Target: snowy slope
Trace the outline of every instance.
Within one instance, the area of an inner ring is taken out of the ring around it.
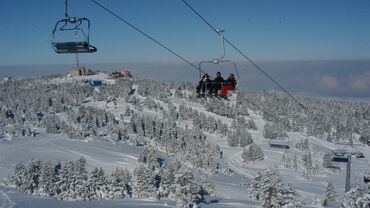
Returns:
[[[215,186],[215,196],[207,198],[207,203],[203,203],[201,207],[260,207],[260,202],[251,200],[248,195],[248,190],[239,186],[244,177],[249,183],[258,173],[269,167],[279,168],[283,182],[291,184],[296,189],[300,199],[307,207],[313,207],[317,201],[323,200],[326,185],[329,181],[333,182],[340,199],[344,196],[345,170],[345,164],[339,164],[340,168],[338,173],[321,166],[324,154],[338,148],[347,148],[363,152],[365,158],[352,158],[351,186],[363,185],[362,176],[370,170],[370,153],[369,148],[359,143],[358,138],[356,138],[354,147],[342,147],[318,138],[306,136],[302,133],[288,132],[290,150],[271,148],[268,142],[262,135],[263,127],[266,122],[258,113],[250,110],[246,120],[253,119],[257,126],[257,130],[249,130],[255,143],[261,147],[265,156],[265,160],[246,163],[241,156],[243,147],[230,147],[227,142],[227,138],[217,134],[205,133],[209,142],[218,145],[223,153],[223,157],[219,159],[220,171],[211,175]],[[72,140],[63,135],[48,134],[42,131],[35,137],[22,136],[11,139],[5,137],[0,139],[0,178],[6,181],[8,176],[12,174],[15,164],[19,161],[26,163],[31,159],[52,160],[64,161],[69,160],[76,160],[82,156],[87,159],[88,168],[101,167],[109,174],[117,167],[127,168],[132,172],[138,164],[137,159],[143,148],[129,143],[121,142],[114,143],[106,141],[86,140]],[[176,202],[168,199],[160,200],[132,199],[84,202],[68,202],[47,198],[38,198],[30,195],[17,193],[13,186],[4,185],[0,187],[0,208],[13,207],[120,207],[174,207]],[[139,113],[161,118],[164,116],[161,111],[145,108],[140,111],[134,105],[123,98],[117,98],[116,103],[91,99],[81,105],[98,109],[103,109],[120,119],[128,108]],[[296,143],[308,137],[313,155],[312,159],[320,165],[318,172],[307,179],[304,175],[302,160],[298,161],[300,167],[296,170],[285,168],[282,159],[283,155],[292,159],[294,155],[299,158],[303,158],[304,152],[295,147]],[[215,119],[221,119],[224,124],[231,125],[232,119],[207,111],[202,103],[176,97],[174,89],[171,89],[171,94],[168,98],[178,109],[181,104]],[[80,81],[87,79],[99,79],[109,84],[115,84],[115,80],[109,80],[105,74],[99,74],[92,77],[66,77],[53,79],[49,82],[59,84]],[[163,149],[158,148],[155,156],[171,160],[172,158],[166,156]],[[152,97],[163,109],[168,110],[167,104],[161,100]],[[191,122],[178,120],[179,126],[187,126],[192,129]],[[146,97],[135,92],[132,96],[143,102]],[[226,174],[221,170],[227,166],[232,170],[232,174]],[[130,117],[126,117],[124,122],[129,122]],[[63,118],[63,114],[58,114],[59,118]],[[204,172],[210,175],[210,170]],[[141,86],[134,85],[135,89]],[[338,202],[331,205],[337,206]]]

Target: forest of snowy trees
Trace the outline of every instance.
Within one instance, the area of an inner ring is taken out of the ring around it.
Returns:
[[[154,160],[148,160],[144,163],[141,163],[132,173],[126,169],[117,168],[112,172],[110,176],[107,176],[102,168],[96,168],[90,171],[86,170],[87,162],[83,157],[78,160],[63,162],[32,160],[26,165],[18,163],[15,168],[14,174],[11,178],[15,185],[18,191],[32,194],[38,196],[45,196],[54,197],[61,200],[80,201],[107,199],[138,198],[154,198],[152,199],[168,198],[177,199],[177,208],[183,208],[187,207],[188,203],[193,204],[200,203],[206,195],[213,194],[214,186],[210,180],[201,174],[189,170],[178,162],[170,162],[166,163],[161,166]]]
[[[208,135],[216,135],[224,138],[229,146],[243,148],[241,159],[246,163],[264,160],[265,156],[261,147],[254,142],[251,132],[258,130],[262,133],[264,138],[272,140],[288,140],[288,132],[296,132],[334,143],[342,143],[353,144],[353,138],[356,134],[362,143],[370,145],[370,104],[361,102],[348,102],[336,100],[302,97],[296,98],[308,108],[302,108],[289,97],[282,93],[262,91],[239,91],[236,103],[215,99],[210,101],[196,98],[193,85],[188,83],[170,84],[149,80],[118,79],[113,83],[106,83],[98,88],[92,86],[85,81],[76,80],[65,82],[60,81],[60,77],[53,76],[34,79],[7,80],[0,83],[0,135],[8,134],[13,137],[20,136],[35,136],[40,128],[51,134],[63,134],[74,140],[103,140],[113,142],[125,142],[143,147],[144,151],[139,158],[140,165],[133,174],[126,170],[118,169],[110,176],[106,176],[102,169],[86,171],[86,160],[69,161],[62,164],[49,161],[32,161],[26,166],[18,163],[13,180],[20,191],[40,195],[52,196],[64,200],[86,200],[122,198],[128,197],[177,198],[179,208],[189,202],[198,203],[204,194],[212,194],[212,185],[199,174],[195,174],[176,163],[167,163],[163,166],[158,165],[153,157],[153,151],[160,151],[182,162],[188,162],[196,169],[212,172],[219,168],[222,153],[218,145],[206,139]],[[295,194],[293,187],[281,184],[278,172],[274,170],[269,170],[256,176],[250,197],[263,201],[266,208],[273,203],[281,205],[293,203],[299,205],[298,201],[288,202],[284,200]],[[285,167],[291,170],[304,170],[304,175],[307,179],[319,171],[318,163],[328,169],[336,166],[330,161],[331,155],[326,153],[319,162],[311,158],[316,149],[306,139],[295,144],[296,148],[304,153],[302,157],[284,154],[282,160]],[[259,180],[263,180],[264,175],[268,175],[275,185],[267,188],[277,190],[268,196],[264,196]],[[259,115],[267,122],[257,126],[253,118],[245,119],[251,113]],[[171,102],[171,96],[197,104],[197,107]],[[345,203],[350,204],[352,195],[365,198],[368,196],[362,190],[361,194],[352,194]],[[124,110],[117,110],[118,100],[124,100]],[[333,200],[333,194],[328,192],[328,200]],[[217,118],[221,116],[226,117],[230,122]],[[193,182],[201,179],[205,185]],[[140,187],[139,183],[148,184],[148,187]],[[79,193],[80,189],[89,192],[84,194]],[[178,184],[187,184],[189,187],[182,187]],[[169,186],[170,182],[179,186]],[[77,172],[81,178],[76,178]],[[226,163],[223,168],[228,169]]]
[[[368,103],[354,102],[347,102],[336,100],[301,97],[297,98],[309,108],[305,109],[299,107],[292,99],[281,93],[264,91],[260,92],[244,91],[239,92],[237,103],[234,107],[220,100],[210,101],[195,99],[193,94],[188,94],[185,90],[193,90],[191,84],[170,85],[160,82],[149,80],[118,79],[115,84],[109,84],[101,86],[98,91],[88,84],[80,81],[66,82],[53,82],[53,77],[45,77],[38,79],[25,79],[4,81],[0,85],[1,92],[0,125],[1,132],[13,135],[32,135],[34,127],[41,127],[52,133],[64,133],[74,139],[83,139],[87,137],[101,138],[116,141],[129,139],[129,131],[134,132],[122,121],[126,118],[130,119],[133,113],[139,112],[144,108],[163,113],[163,116],[149,119],[165,123],[169,120],[173,125],[178,120],[190,120],[192,124],[188,129],[195,127],[199,130],[226,136],[233,133],[228,131],[228,126],[222,122],[186,106],[175,106],[169,101],[170,89],[175,88],[175,96],[188,99],[203,104],[206,110],[222,116],[233,118],[243,132],[246,128],[254,131],[257,127],[253,120],[239,122],[238,117],[248,114],[248,109],[259,112],[267,122],[263,128],[264,137],[270,139],[283,139],[287,137],[286,131],[293,131],[302,132],[332,142],[340,142],[351,143],[352,137],[355,133],[360,135],[360,141],[366,144],[370,143],[370,107]],[[121,116],[113,115],[109,110],[88,106],[88,99],[98,102],[105,102],[113,98],[122,98],[132,105]],[[134,85],[138,85],[137,93],[139,97],[128,95]],[[236,145],[238,139],[231,138],[230,146]],[[245,134],[236,129],[234,132]],[[153,133],[149,129],[149,134]]]
[[[252,181],[250,184],[250,197],[257,200],[262,201],[262,207],[266,208],[277,207],[297,207],[295,208],[301,207],[301,203],[300,203],[294,188],[290,185],[284,185],[281,181],[280,175],[278,169],[268,169],[261,173],[258,173],[256,177]]]

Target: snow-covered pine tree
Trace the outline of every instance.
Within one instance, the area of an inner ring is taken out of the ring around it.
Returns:
[[[358,208],[369,207],[370,207],[370,195],[369,193],[365,193],[357,200],[356,204]]]
[[[230,147],[235,147],[239,145],[239,137],[237,133],[232,130],[229,130],[228,132],[227,141]]]
[[[309,144],[308,139],[303,140],[301,139],[300,141],[296,143],[296,148],[302,151],[305,151],[309,149]]]
[[[110,186],[109,190],[110,190],[109,194],[109,198],[114,199],[121,199],[126,197],[130,197],[129,195],[130,191],[129,188],[130,184],[127,184],[125,180],[125,173],[121,168],[117,168],[112,172]]]
[[[175,194],[175,186],[173,185],[175,181],[175,172],[177,171],[175,165],[172,163],[165,163],[163,167],[160,170],[159,175],[161,179],[160,182],[158,192],[159,190],[159,197],[161,198],[165,197],[174,198]]]
[[[56,184],[57,194],[58,192],[57,198],[61,200],[75,200],[76,196],[74,189],[75,189],[74,184],[73,186],[74,181],[75,169],[74,162],[72,161],[67,161],[62,168],[60,172],[59,177]]]
[[[14,170],[14,175],[11,179],[14,184],[15,184],[18,191],[23,192],[27,192],[27,188],[25,184],[25,180],[26,168],[22,163],[18,162],[17,163]]]
[[[305,151],[305,153],[302,158],[303,163],[305,168],[306,168],[305,177],[308,178],[310,177],[312,173],[313,165],[311,152],[309,149]]]
[[[181,168],[175,175],[175,185],[174,183],[175,189],[175,196],[177,201],[176,208],[187,208],[189,202],[196,202],[197,198],[197,195],[199,191],[199,187],[192,171],[185,169]]]
[[[96,200],[109,198],[109,194],[110,192],[109,187],[110,187],[107,179],[102,168],[96,168],[91,171],[91,172],[88,177],[87,183],[88,191],[86,191],[86,197],[90,200]]]
[[[148,197],[153,198],[158,198],[158,194],[155,185],[155,173],[151,170],[147,168],[143,165],[142,164],[135,168],[133,175],[133,185],[132,183],[133,189],[133,197],[144,198]]]
[[[328,167],[332,167],[333,166],[332,157],[330,153],[325,153],[323,157],[323,159],[322,166],[328,168]]]
[[[24,176],[25,176],[23,187],[21,189],[28,193],[33,193],[37,191],[38,189],[40,176],[41,174],[41,170],[42,162],[39,160],[31,160],[28,164],[27,168],[26,168]]]
[[[37,195],[48,196],[52,196],[55,194],[54,191],[54,184],[56,181],[55,168],[52,163],[51,161],[46,161],[42,163],[42,164],[39,187],[38,186]]]
[[[330,202],[335,201],[336,201],[337,195],[337,194],[331,181],[329,181],[325,191],[324,207],[325,206]]]
[[[253,119],[249,119],[247,123],[246,127],[251,130],[257,130],[257,127]]]
[[[254,143],[252,143],[243,149],[242,157],[245,162],[261,160],[264,160],[264,155],[262,150],[261,147],[260,147]]]
[[[364,144],[370,145],[370,129],[368,128],[363,128],[362,132],[361,132],[359,140]]]
[[[358,200],[363,194],[362,190],[358,188],[351,188],[350,191],[346,192],[343,199],[341,206],[343,208],[360,208],[357,204]]]
[[[281,193],[283,197],[281,203],[280,202],[281,207],[286,208],[298,208],[302,207],[301,203],[298,201],[296,192],[294,188],[294,187],[289,184],[288,184],[284,186]]]
[[[244,147],[251,144],[252,142],[253,144],[253,141],[251,133],[247,131],[244,129],[243,128],[244,132],[242,135],[240,132],[239,136],[240,134],[240,141],[239,139],[240,145],[240,147]]]
[[[74,164],[73,183],[72,181],[75,194],[76,200],[80,200],[79,201],[83,200],[87,200],[88,188],[87,182],[88,172],[86,168],[87,162],[85,158],[83,157],[81,157],[81,158],[75,161]]]
[[[284,186],[281,182],[280,175],[277,169],[268,169],[263,172],[257,174],[255,178],[251,181],[250,186],[251,191],[249,193],[250,197],[257,200],[262,201],[262,207],[266,208],[275,207],[301,207],[300,203],[297,199],[294,188],[290,185]]]
[[[262,201],[262,207],[266,208],[271,207],[280,207],[279,205],[279,201],[281,201],[283,197],[279,194],[281,191],[283,186],[280,180],[280,177],[277,169],[266,169],[265,172],[257,174],[257,175],[252,181],[250,187],[251,188],[250,195],[251,198],[256,199]]]
[[[271,123],[270,122],[266,122],[264,125],[263,132],[263,137],[267,139],[276,139],[274,134],[273,131],[273,127]]]
[[[294,171],[298,170],[298,166],[297,155],[295,154],[293,159],[292,166],[293,170],[296,170]]]

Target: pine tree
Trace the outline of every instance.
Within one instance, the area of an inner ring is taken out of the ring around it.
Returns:
[[[56,177],[54,174],[54,167],[51,161],[46,161],[42,163],[41,173],[40,178],[40,182],[37,193],[39,195],[47,196],[51,196],[55,194],[54,191],[54,184],[56,181]]]
[[[244,147],[251,144],[252,142],[253,144],[253,140],[252,137],[250,133],[245,131],[245,134],[238,134],[241,136],[240,139],[240,147]]]
[[[176,173],[175,178],[175,185],[174,183],[175,189],[175,194],[177,201],[176,208],[187,208],[187,204],[190,202],[195,202],[197,198],[197,193],[199,192],[199,188],[196,181],[195,180],[193,172],[189,170],[183,169],[181,169]]]
[[[158,198],[158,194],[155,185],[155,176],[151,170],[147,168],[143,165],[139,165],[134,171],[133,178],[133,195],[134,197],[143,198],[149,197],[154,198]]]
[[[366,193],[365,193],[357,200],[356,205],[357,203],[357,207],[361,208],[366,207],[370,207],[370,194]]]
[[[352,188],[351,190],[345,193],[342,204],[341,205],[342,208],[355,208],[360,207],[356,205],[358,200],[362,195],[362,190],[361,190],[357,188]]]
[[[67,161],[63,167],[62,168],[56,185],[57,191],[58,193],[57,198],[61,200],[75,200],[76,196],[74,189],[75,189],[74,184],[75,167],[73,161]]]
[[[303,156],[302,158],[303,162],[304,165],[306,169],[305,176],[307,178],[312,174],[313,164],[312,160],[311,151],[309,150],[307,150]]]
[[[284,186],[281,193],[283,197],[282,196],[281,207],[288,208],[297,208],[302,207],[301,203],[297,200],[297,196],[294,187],[289,184],[285,186]]]
[[[108,198],[110,192],[109,187],[108,181],[106,177],[102,168],[95,168],[89,175],[87,183],[88,190],[87,197],[91,200],[96,200]]]
[[[300,142],[297,142],[296,144],[296,148],[302,151],[306,151],[309,150],[309,144],[308,139],[302,140],[301,138]]]
[[[111,177],[112,177],[109,190],[110,190],[109,194],[109,198],[116,199],[121,199],[127,197],[128,197],[128,187],[126,187],[130,184],[126,184],[125,179],[125,173],[122,169],[116,168],[112,173]]]
[[[264,159],[264,155],[262,150],[261,147],[260,147],[254,143],[252,143],[245,148],[244,149],[242,154],[242,158],[243,158],[245,162],[260,160],[262,160]]]
[[[172,163],[166,163],[161,169],[159,174],[161,179],[160,181],[159,190],[159,194],[161,198],[164,197],[168,197],[173,198],[175,194],[174,186],[173,185],[175,181],[175,172],[177,171]]]
[[[271,207],[301,207],[301,204],[297,201],[295,191],[293,187],[289,185],[285,186],[281,183],[280,175],[277,169],[268,169],[261,173],[258,173],[256,177],[251,181],[250,186],[251,190],[249,194],[251,198],[262,201],[262,207],[270,208]]]
[[[17,190],[21,192],[27,192],[27,190],[25,184],[25,180],[26,168],[22,163],[18,162],[17,161],[16,167],[15,165],[14,176],[12,177],[12,181],[16,186]]]
[[[333,166],[332,159],[332,157],[330,153],[325,153],[323,157],[323,164],[322,162],[323,167],[327,167],[325,168],[331,167]]]
[[[293,170],[296,170],[294,171],[298,170],[298,166],[297,155],[294,155],[293,163],[292,166]]]
[[[324,201],[329,202],[336,201],[337,194],[331,181],[329,181],[327,186],[326,189],[325,193],[325,197]]]
[[[253,119],[249,119],[247,123],[247,128],[251,130],[257,130],[257,127]]]
[[[365,144],[369,145],[370,143],[370,129],[368,128],[364,128],[361,133],[360,136],[359,140],[364,144]]]
[[[40,176],[41,174],[41,166],[42,162],[39,160],[36,161],[32,160],[31,160],[28,165],[25,171],[24,176],[25,176],[24,179],[23,187],[21,187],[21,189],[23,192],[32,193],[36,192],[38,189]]]
[[[235,147],[239,145],[239,138],[238,134],[233,131],[230,131],[228,132],[227,141],[230,147]]]
[[[81,157],[80,159],[74,162],[73,184],[76,200],[87,200],[87,192],[88,194],[87,188],[88,190],[87,183],[88,172],[86,169],[87,162],[85,158]]]

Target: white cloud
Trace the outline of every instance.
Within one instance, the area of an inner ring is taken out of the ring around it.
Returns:
[[[339,86],[339,82],[335,77],[328,75],[317,73],[315,73],[313,77],[313,80],[317,82],[319,84],[324,87],[326,87],[330,89],[337,89]]]
[[[354,90],[358,92],[365,92],[370,90],[370,70],[358,75],[351,75],[349,81],[349,87]]]

